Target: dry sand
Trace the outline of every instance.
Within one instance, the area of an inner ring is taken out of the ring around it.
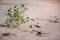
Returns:
[[[58,3],[59,1],[43,1],[41,0],[40,2],[39,0],[28,0],[28,1],[27,0],[23,0],[23,2],[27,2],[29,4],[28,10],[26,12],[25,16],[29,16],[30,18],[34,18],[35,19],[36,18],[37,20],[34,21],[31,21],[32,22],[26,23],[26,24],[23,24],[19,26],[19,29],[18,28],[7,28],[7,27],[0,27],[0,40],[60,40],[60,3]],[[0,24],[4,24],[6,18],[6,16],[4,15],[9,8],[12,7],[13,8],[14,5],[18,3],[19,4],[22,0],[20,0],[18,1],[18,0],[1,0],[0,2],[2,3],[0,4]],[[41,35],[36,35],[37,34],[37,31],[40,31],[43,32],[44,34]],[[34,26],[35,24],[37,24],[37,22],[39,22],[38,25],[42,28],[38,28]],[[7,36],[6,34],[5,36],[2,36],[4,33],[12,33],[11,34]],[[58,17],[59,18],[59,20],[56,21],[56,17]],[[32,28],[28,26],[32,24],[33,25]],[[9,2],[10,4],[8,4]],[[11,4],[12,2],[13,4]],[[34,30],[36,30],[35,32]],[[48,32],[49,34],[47,34]],[[4,4],[4,3],[6,3]],[[16,3],[14,4],[14,3]],[[57,16],[55,17],[55,16]],[[3,33],[1,34],[1,33]],[[53,17],[53,18],[52,17]],[[33,30],[33,31],[32,31]]]
[[[44,20],[45,21],[39,21],[40,23],[38,25],[42,28],[39,28],[35,27],[33,24],[36,24],[37,24],[37,21],[35,22],[36,21],[32,21],[29,23],[24,24],[20,25],[19,29],[17,28],[10,28],[4,27],[0,27],[0,33],[11,33],[12,34],[8,36],[4,36],[0,37],[1,39],[2,40],[60,40],[60,24],[59,23],[55,23]],[[36,35],[37,32],[32,31],[34,32],[30,32],[33,30],[40,31],[44,33],[50,33],[48,34],[42,34],[42,36]],[[29,27],[29,25],[31,25],[32,23],[33,27],[32,25],[32,28]],[[11,35],[14,34],[16,35]],[[0,34],[0,35],[1,35],[2,34]]]

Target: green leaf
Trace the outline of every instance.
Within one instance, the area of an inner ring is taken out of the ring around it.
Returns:
[[[25,6],[25,5],[21,3],[20,6],[20,8],[24,8]]]
[[[15,5],[14,8],[17,8]]]
[[[16,9],[13,10],[16,11]]]
[[[11,17],[13,15],[11,13],[7,13],[9,14],[7,15]]]
[[[7,14],[5,14],[9,16],[9,18],[7,18],[5,23],[8,25],[12,25],[10,24],[14,25],[12,24],[15,23],[17,25],[21,24],[22,22],[22,24],[28,22],[29,21],[29,17],[26,18],[26,20],[23,14],[24,10],[25,12],[27,8],[25,4],[22,3],[20,6],[20,11],[18,7],[17,9],[17,6],[14,6],[14,10],[12,12],[11,7],[8,11],[7,9]]]
[[[20,5],[23,7],[26,5],[22,4]]]

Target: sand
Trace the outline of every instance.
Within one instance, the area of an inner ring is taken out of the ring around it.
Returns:
[[[35,23],[37,25],[37,21],[35,22],[35,21],[31,21],[31,22],[25,24],[20,25],[19,28],[7,28],[7,27],[0,27],[0,35],[1,35],[0,38],[1,40],[60,40],[60,24],[59,23],[50,22],[46,20],[40,22],[39,24],[38,24],[41,28],[39,28],[34,26]],[[2,34],[1,33],[12,33],[9,35],[8,36],[2,36]],[[46,34],[41,34],[41,36],[40,35],[36,35],[37,34],[37,32],[41,32]],[[32,28],[29,27],[29,25],[33,25]],[[32,30],[36,30],[36,31],[32,31]],[[12,34],[15,34],[15,35],[12,35]],[[49,34],[47,34],[48,32]],[[36,32],[36,31],[38,31]],[[39,22],[39,21],[38,21]]]

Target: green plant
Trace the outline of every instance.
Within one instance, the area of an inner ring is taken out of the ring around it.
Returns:
[[[14,10],[13,11],[11,7],[8,11],[7,9],[7,14],[4,14],[8,16],[8,18],[7,18],[5,23],[10,27],[11,26],[19,26],[19,25],[24,23],[29,22],[29,17],[24,17],[23,13],[24,15],[24,11],[28,10],[27,9],[26,4],[20,4],[20,8],[17,8],[17,6],[14,6]]]

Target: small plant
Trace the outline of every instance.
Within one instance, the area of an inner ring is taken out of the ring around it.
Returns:
[[[5,23],[10,27],[11,26],[15,27],[13,26],[19,26],[19,25],[24,23],[29,22],[29,17],[24,17],[23,13],[24,15],[24,11],[28,10],[27,9],[26,4],[20,4],[20,8],[17,8],[17,6],[14,6],[14,10],[13,11],[11,7],[8,11],[7,9],[7,14],[4,15],[7,15],[8,18],[7,18]]]

